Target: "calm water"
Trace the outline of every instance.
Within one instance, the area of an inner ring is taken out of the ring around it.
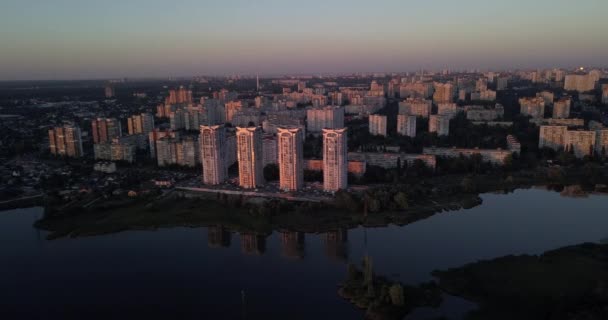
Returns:
[[[589,241],[596,242],[608,236],[608,197],[566,198],[557,193],[538,189],[528,189],[505,195],[483,194],[484,205],[471,209],[438,214],[430,218],[402,227],[344,230],[326,234],[275,233],[265,239],[248,235],[230,234],[217,228],[178,228],[155,231],[136,231],[96,237],[47,241],[45,232],[39,232],[31,226],[42,214],[42,209],[36,208],[0,212],[0,315],[36,319],[67,318],[242,319],[361,319],[363,313],[337,296],[337,284],[345,278],[347,261],[359,263],[366,253],[372,257],[376,273],[411,284],[431,280],[430,271],[511,254],[533,254],[567,245]],[[407,319],[421,319],[430,314],[450,314],[455,320],[472,305],[458,298],[448,297],[439,311],[422,309]]]

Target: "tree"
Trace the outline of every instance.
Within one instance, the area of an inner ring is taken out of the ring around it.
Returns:
[[[400,209],[407,209],[409,206],[407,194],[406,194],[403,192],[398,192],[394,197],[393,199],[397,205]]]

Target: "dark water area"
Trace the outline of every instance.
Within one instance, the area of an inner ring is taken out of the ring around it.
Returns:
[[[46,240],[46,233],[33,229],[32,224],[43,215],[41,207],[0,212],[0,317],[6,319],[99,319],[103,318],[194,319],[361,319],[364,313],[337,295],[337,286],[346,276],[347,262],[359,264],[366,254],[372,258],[375,273],[410,285],[432,280],[431,270],[457,267],[483,259],[490,259],[511,254],[537,254],[564,246],[586,242],[597,242],[608,237],[608,197],[595,195],[584,198],[563,197],[558,193],[540,189],[526,189],[506,195],[482,194],[483,204],[472,209],[441,213],[403,227],[361,228],[318,234],[275,232],[267,237],[233,233],[217,228],[175,228],[152,231],[132,231],[93,237]],[[420,309],[406,319],[425,319],[429,316],[445,315],[450,319],[459,319],[475,305],[447,294],[440,310]]]

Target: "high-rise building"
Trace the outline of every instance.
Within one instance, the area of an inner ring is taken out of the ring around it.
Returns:
[[[100,143],[110,142],[112,139],[117,138],[122,136],[122,129],[121,124],[119,120],[115,118],[99,118],[92,120],[91,125],[92,127],[93,141],[95,144]]]
[[[192,91],[187,89],[182,86],[179,87],[181,88],[169,90],[169,95],[165,100],[165,104],[167,105],[182,104],[191,103],[193,100]]]
[[[296,191],[301,189],[303,185],[303,143],[302,136],[300,132],[301,128],[277,128],[278,146],[280,189],[290,191]]]
[[[397,117],[397,133],[404,136],[412,137],[412,138],[416,136],[416,125],[417,117],[413,115],[403,114],[399,114]]]
[[[572,151],[577,158],[582,158],[585,156],[589,156],[594,153],[596,138],[596,131],[582,131],[584,130],[570,131],[570,130],[566,132],[566,151]]]
[[[143,134],[148,135],[154,128],[154,115],[147,113],[142,113],[142,114],[132,116],[127,119],[128,135],[138,134]]]
[[[242,101],[238,100],[236,101],[231,101],[226,103],[225,106],[225,121],[228,122],[232,123],[233,119],[236,113],[243,109],[243,106]]]
[[[435,82],[434,87],[435,91],[433,95],[433,101],[436,103],[448,103],[453,101],[455,94],[456,90],[455,86],[451,83],[443,83]]]
[[[496,83],[497,84],[496,87],[497,91],[499,91],[506,90],[508,86],[508,78],[506,77],[498,77]]]
[[[323,129],[323,182],[324,190],[328,192],[335,192],[339,190],[347,188],[347,171],[348,167],[347,162],[347,128],[340,129]]]
[[[440,115],[448,117],[450,119],[454,118],[461,109],[459,109],[456,103],[439,103],[438,105],[438,109],[437,114]]]
[[[413,98],[409,98],[399,103],[399,114],[405,114],[417,116],[421,117],[426,118],[430,115],[432,106],[432,101],[428,100]]]
[[[156,142],[160,139],[164,137],[169,137],[177,139],[180,137],[179,132],[177,132],[169,130],[162,131],[159,129],[155,129],[149,133],[148,136],[149,143],[150,157],[153,159],[157,158],[156,151]]]
[[[262,131],[260,127],[237,127],[236,135],[237,143],[237,148],[239,175],[239,185],[243,188],[255,188],[264,184],[263,165],[263,150]]]
[[[540,126],[539,144],[539,148],[546,147],[555,150],[560,150],[564,148],[566,144],[566,140],[567,126]]]
[[[307,109],[307,127],[309,132],[318,133],[327,128],[331,129],[344,127],[344,108],[339,106],[324,106],[326,107],[312,108]]]
[[[570,114],[571,101],[570,98],[562,98],[554,103],[553,112],[553,118],[558,119],[564,119],[569,118]]]
[[[200,162],[200,149],[196,138],[189,136],[182,139],[166,136],[156,141],[156,146],[157,162],[159,167],[170,165],[176,165],[186,167],[196,167]]]
[[[272,135],[265,135],[263,139],[263,163],[264,167],[270,164],[278,164],[278,155],[277,138]]]
[[[544,98],[540,97],[533,98],[519,98],[520,108],[520,113],[523,115],[530,116],[533,118],[543,118],[545,111],[545,102]]]
[[[61,127],[56,127],[48,131],[49,137],[49,145],[51,154],[59,156],[72,157],[79,157],[83,156],[82,140],[81,131],[79,127],[68,125]]]
[[[429,118],[429,132],[431,133],[435,132],[439,136],[445,136],[449,135],[449,126],[450,120],[448,117],[440,115],[431,115]]]
[[[565,76],[564,87],[565,90],[570,91],[587,92],[595,89],[595,86],[597,81],[597,77],[592,74],[580,75],[582,74],[570,74]]]
[[[596,133],[596,137],[595,146],[596,152],[598,155],[603,157],[608,156],[608,129],[599,129],[595,131]]]
[[[225,161],[226,154],[225,135],[225,130],[224,126],[220,125],[209,126],[201,125],[199,143],[201,149],[200,154],[203,170],[203,183],[210,185],[216,185],[222,183],[227,177],[227,167]]]
[[[602,87],[602,103],[607,104],[608,104],[608,84],[603,84]]]
[[[370,115],[369,118],[369,130],[370,134],[375,135],[386,136],[387,134],[387,116],[385,115]]]

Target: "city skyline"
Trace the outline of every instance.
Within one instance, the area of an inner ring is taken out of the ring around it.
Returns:
[[[358,1],[323,3],[316,1],[297,3],[282,1],[229,1],[211,4],[186,1],[176,4],[135,1],[124,3],[116,1],[99,2],[66,0],[40,3],[8,0],[0,11],[0,35],[5,51],[0,60],[0,80],[98,79],[128,77],[156,77],[239,74],[301,74],[367,72],[397,72],[423,69],[514,69],[587,66],[602,66],[608,53],[608,45],[603,39],[602,31],[608,29],[608,22],[601,16],[608,8],[608,3],[597,0],[583,1],[574,6],[568,1],[552,1],[487,3],[475,0],[461,2],[405,3],[399,1],[365,2]]]

